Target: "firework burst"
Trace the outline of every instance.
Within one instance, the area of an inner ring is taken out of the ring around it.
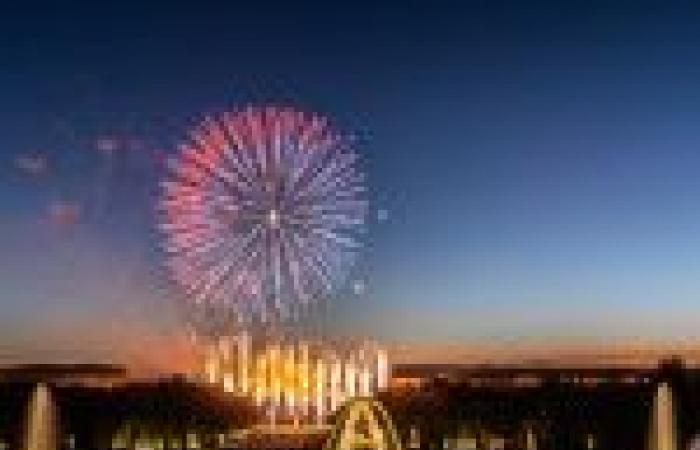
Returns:
[[[365,178],[351,139],[334,129],[324,117],[289,108],[251,106],[244,109],[208,118],[192,131],[162,184],[161,208],[164,245],[169,271],[190,305],[206,316],[208,321],[242,323],[280,321],[297,318],[320,300],[327,298],[345,279],[361,245],[367,212]]]

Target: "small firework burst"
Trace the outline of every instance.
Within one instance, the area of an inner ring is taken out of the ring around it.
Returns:
[[[172,277],[189,302],[213,321],[244,323],[293,320],[331,293],[345,279],[362,243],[367,213],[365,177],[351,139],[334,129],[324,117],[289,108],[273,106],[250,107],[208,118],[190,134],[162,185],[160,229],[163,233],[167,265]]]
[[[48,205],[48,218],[51,223],[63,227],[70,227],[74,225],[79,221],[81,214],[81,209],[79,203],[72,201],[54,201]]]
[[[36,153],[34,154],[26,154],[20,155],[15,158],[15,167],[24,174],[35,176],[45,175],[48,170],[48,163],[46,158],[43,154]]]

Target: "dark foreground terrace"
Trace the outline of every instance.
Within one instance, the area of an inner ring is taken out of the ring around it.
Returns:
[[[693,449],[700,435],[700,369],[686,366],[677,358],[650,368],[612,368],[598,367],[568,368],[436,366],[394,366],[391,388],[375,395],[386,408],[405,448],[504,450],[510,449],[535,450],[599,449],[620,450],[670,450]],[[321,448],[328,431],[303,429],[289,433],[258,433],[250,431],[266,419],[250,400],[225,393],[221,387],[197,383],[182,377],[151,381],[129,379],[123,369],[103,366],[34,366],[8,369],[0,373],[0,444],[7,449],[25,449],[32,427],[51,425],[56,449],[141,449],[296,448]]]

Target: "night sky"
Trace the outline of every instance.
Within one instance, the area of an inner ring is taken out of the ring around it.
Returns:
[[[700,313],[700,12],[689,2],[454,2],[450,3],[388,2],[249,2],[94,2],[0,7],[0,347],[0,358],[10,361],[19,356],[80,358],[108,354],[116,347],[141,346],[146,336],[163,343],[181,331],[161,278],[153,206],[163,162],[188,129],[205,116],[250,101],[292,103],[330,116],[338,125],[367,137],[359,149],[366,162],[374,201],[371,242],[355,276],[366,287],[358,293],[343,292],[334,301],[334,320],[339,330],[393,339],[472,340],[530,337],[631,337],[672,338],[696,336]]]

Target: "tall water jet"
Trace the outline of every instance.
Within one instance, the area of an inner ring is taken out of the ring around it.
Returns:
[[[27,411],[26,424],[23,446],[23,450],[57,450],[57,445],[56,406],[50,388],[44,383],[38,383],[32,392]]]
[[[667,382],[663,382],[658,385],[656,394],[654,399],[652,415],[652,424],[650,436],[650,450],[677,450],[677,433],[672,391],[670,386]]]

